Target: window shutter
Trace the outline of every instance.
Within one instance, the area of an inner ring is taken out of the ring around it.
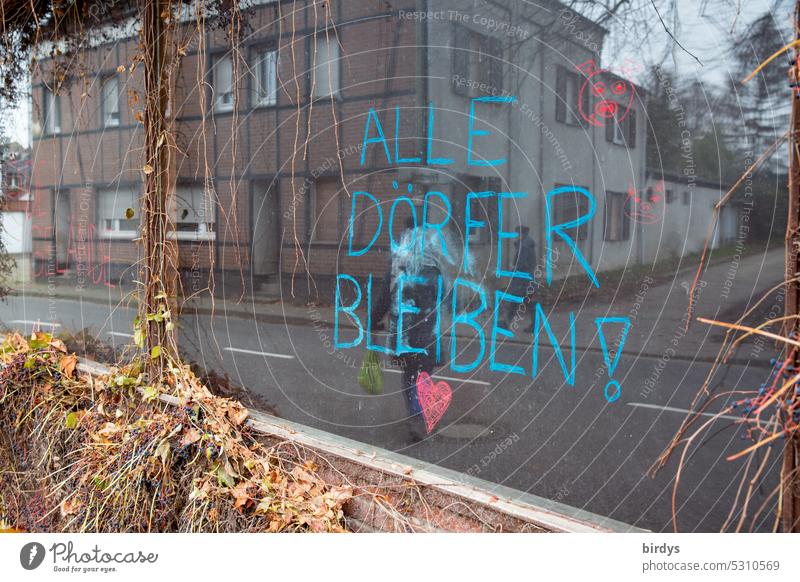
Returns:
[[[455,24],[454,43],[452,68],[453,66],[453,77],[454,81],[453,86],[454,92],[460,95],[467,96],[470,91],[466,85],[465,80],[469,80],[469,54],[467,50],[468,46],[469,30],[459,25]]]
[[[610,118],[606,118],[605,131],[605,135],[606,141],[610,143],[614,141],[614,123],[617,121],[612,117]]]
[[[630,224],[631,220],[628,212],[626,210],[624,203],[620,205],[621,218],[622,222],[622,240],[630,240]]]
[[[580,98],[582,111],[588,116],[590,113],[590,91],[588,86],[587,86]],[[581,76],[576,76],[577,86],[577,91],[580,92],[584,81]],[[589,126],[589,123],[579,111],[578,113],[578,117],[581,124],[585,126]]]
[[[567,85],[566,72],[563,67],[559,66],[557,68],[556,91],[556,109],[555,113],[557,122],[566,122],[566,109],[567,105],[566,100],[567,96],[566,83]]]
[[[636,145],[636,109],[631,109],[628,115],[627,120],[627,125],[628,133],[627,137],[628,141],[628,147],[633,149]]]

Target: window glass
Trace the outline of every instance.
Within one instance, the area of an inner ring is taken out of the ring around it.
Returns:
[[[341,184],[336,178],[320,178],[313,184],[313,239],[322,242],[339,242],[339,208],[340,200],[339,195]]]
[[[136,236],[139,226],[139,191],[128,188],[112,188],[97,190],[97,209],[98,225],[100,234],[106,237],[132,238]],[[132,210],[133,216],[128,218],[128,209]]]
[[[216,221],[212,195],[204,190],[202,186],[177,186],[175,193],[176,210],[175,223],[175,230],[178,238],[213,238],[215,234],[215,227]]]
[[[217,111],[228,111],[233,109],[234,101],[233,84],[233,65],[231,56],[226,55],[216,58],[213,71],[214,104]]]
[[[119,87],[117,77],[108,77],[102,81],[102,117],[104,126],[114,126],[119,125],[120,120],[119,107]]]
[[[314,56],[313,81],[315,97],[324,97],[332,95],[337,96],[340,90],[340,74],[339,47],[335,31],[328,31],[328,34],[320,34],[316,40],[316,52]]]
[[[658,532],[672,528],[676,456],[653,478],[649,472],[688,416],[698,413],[689,428],[709,428],[689,445],[674,504],[680,530],[715,531],[742,523],[762,531],[774,526],[783,439],[771,440],[752,457],[724,460],[779,432],[772,423],[795,418],[792,410],[774,408],[753,422],[764,396],[792,378],[793,344],[742,331],[749,327],[781,336],[794,324],[797,290],[785,276],[796,249],[789,194],[789,143],[770,148],[790,128],[791,90],[786,85],[786,58],[771,60],[747,83],[739,82],[793,38],[790,10],[762,0],[708,6],[714,17],[686,22],[691,7],[662,12],[672,37],[647,3],[614,2],[613,14],[600,13],[597,2],[444,1],[322,2],[247,0],[241,3],[195,1],[170,4],[167,99],[164,132],[146,146],[144,64],[138,19],[103,36],[73,53],[37,52],[23,106],[30,101],[22,127],[3,143],[2,236],[16,263],[9,302],[0,302],[0,326],[31,336],[33,321],[50,321],[67,333],[90,327],[98,343],[135,355],[132,328],[147,259],[141,207],[146,186],[166,194],[170,260],[180,356],[218,392],[263,413],[357,443],[367,464],[389,451],[454,471],[470,487],[505,487],[498,496],[532,494],[558,513],[564,505]],[[737,498],[763,514],[743,518]],[[703,63],[702,68],[674,43],[676,38]],[[246,505],[240,522],[259,506]]]
[[[61,132],[61,117],[60,96],[55,94],[50,89],[46,88],[43,91],[43,111],[42,109],[45,133],[50,134],[56,134]]]
[[[258,106],[269,105],[275,105],[277,98],[277,52],[273,50],[260,50],[256,52],[255,62],[253,66],[255,74],[253,89],[253,103]]]

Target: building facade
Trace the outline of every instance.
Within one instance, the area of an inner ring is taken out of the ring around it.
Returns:
[[[191,36],[192,7],[175,15],[186,38],[169,113],[177,136],[171,163],[176,181],[173,214],[184,294],[279,291],[284,298],[332,300],[331,288],[339,271],[362,277],[387,270],[391,235],[384,225],[367,254],[352,257],[347,245],[366,245],[381,223],[362,195],[352,207],[353,192],[370,192],[381,204],[387,218],[399,191],[406,192],[420,216],[427,191],[442,192],[451,201],[449,234],[461,244],[468,237],[477,278],[494,269],[499,248],[506,266],[513,262],[512,241],[498,239],[498,192],[525,193],[502,201],[505,228],[527,224],[542,256],[546,248],[546,212],[559,224],[592,214],[573,234],[579,250],[596,272],[643,260],[643,227],[625,219],[632,211],[628,192],[645,189],[645,93],[628,80],[625,62],[602,68],[599,56],[604,30],[554,1],[533,7],[508,0],[477,1],[466,11],[462,3],[445,0],[395,0],[379,3],[341,0],[324,5],[261,0],[245,10],[246,27],[233,51],[224,27],[208,26]],[[137,37],[131,30],[78,55],[78,65],[62,78],[53,62],[42,61],[33,80],[33,144],[31,189],[32,273],[37,279],[51,274],[86,285],[114,287],[137,280],[139,207],[142,184],[141,67],[136,65]],[[582,269],[563,240],[553,240],[555,277],[579,275]],[[467,192],[494,192],[469,210],[473,219],[483,216],[488,227],[474,233],[465,227]],[[546,202],[546,194],[562,186],[590,191],[592,197],[567,193]],[[387,139],[365,143],[366,135],[375,136],[377,120]],[[412,211],[406,206],[397,208],[397,221]]]

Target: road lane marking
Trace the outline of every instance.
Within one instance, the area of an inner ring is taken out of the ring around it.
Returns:
[[[44,325],[54,327],[61,327],[61,324],[57,323],[49,322],[43,322],[39,320],[11,320],[7,323],[14,324],[37,325]]]
[[[445,380],[462,383],[469,383],[479,385],[488,386],[492,385],[489,382],[477,380],[468,379],[445,376],[437,375],[430,376],[434,379]],[[392,373],[401,374],[404,372],[402,370],[386,369],[385,371]]]
[[[128,338],[132,338],[135,336],[132,334],[127,333],[110,331],[106,333],[111,336],[123,337]]]
[[[701,416],[714,417],[721,419],[725,419],[737,421],[743,420],[743,417],[728,415],[718,415],[714,413],[704,412],[698,413],[688,409],[683,409],[674,407],[640,403],[628,402],[629,406],[652,409],[664,411],[688,414],[696,414]]]
[[[227,351],[255,355],[285,359],[295,359],[295,356],[292,355],[280,354],[268,352],[257,351],[238,348],[231,347],[227,347],[222,350]]]

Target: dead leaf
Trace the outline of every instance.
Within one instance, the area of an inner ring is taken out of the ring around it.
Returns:
[[[232,494],[235,500],[234,508],[241,510],[246,507],[251,501],[251,499],[247,492],[249,483],[246,481],[242,481],[232,489]]]
[[[126,70],[124,65],[120,64],[117,68],[117,72],[120,73],[124,73],[125,71]]]
[[[145,164],[142,170],[145,175],[149,175],[153,173],[155,171],[154,170],[153,166],[149,164]]]
[[[65,517],[77,513],[83,503],[78,498],[73,496],[72,498],[66,499],[60,503],[60,508],[61,514]]]
[[[180,446],[186,446],[194,443],[199,441],[202,437],[202,433],[198,429],[194,428],[189,428],[185,433],[180,442]]]
[[[59,367],[63,375],[64,375],[68,378],[72,378],[77,365],[77,356],[74,354],[70,354],[62,357],[59,362]]]
[[[112,422],[108,422],[98,431],[98,434],[104,437],[110,437],[119,433],[123,431],[123,429]]]
[[[55,348],[63,353],[67,353],[67,349],[66,346],[63,341],[57,338],[54,338],[50,343],[51,347]]]
[[[238,406],[227,409],[228,416],[231,421],[235,426],[239,426],[244,423],[247,418],[249,414],[248,410],[242,406]]]

